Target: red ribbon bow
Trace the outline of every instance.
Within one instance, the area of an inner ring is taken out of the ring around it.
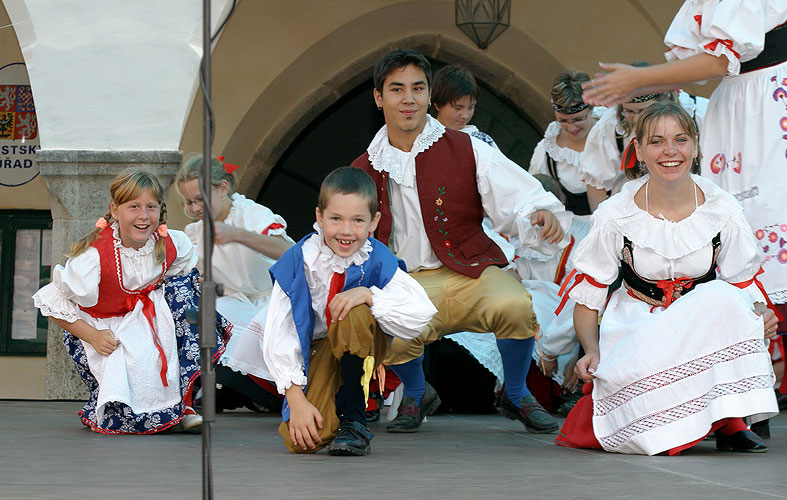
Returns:
[[[662,289],[664,295],[663,306],[666,310],[673,301],[675,290],[677,286],[681,286],[681,289],[688,289],[693,285],[694,281],[692,278],[682,277],[671,280],[658,280],[656,284],[658,288]]]
[[[621,170],[624,170],[632,168],[636,165],[637,160],[636,155],[636,148],[634,144],[636,137],[633,137],[626,148],[622,157],[621,166]]]
[[[160,342],[154,320],[156,316],[154,304],[148,295],[156,286],[150,285],[139,292],[139,294],[128,295],[125,304],[128,311],[132,311],[137,303],[141,301],[143,304],[142,311],[151,328],[154,343],[158,351],[161,362],[161,367],[160,376],[164,387],[168,386],[166,375],[168,367],[165,354]]]
[[[756,274],[749,280],[743,282],[735,283],[730,283],[739,288],[744,289],[751,285],[751,284],[755,284],[761,292],[765,299],[768,309],[770,309],[775,313],[776,317],[780,322],[785,320],[784,318],[775,307],[769,298],[761,282],[757,278],[758,275],[762,274],[764,271],[761,266]]]
[[[231,174],[240,167],[237,165],[224,162],[224,156],[218,156],[217,158],[219,162],[221,162],[227,174]]]

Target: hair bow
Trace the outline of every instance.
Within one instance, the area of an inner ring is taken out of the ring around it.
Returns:
[[[621,165],[621,170],[624,170],[632,168],[636,165],[637,160],[636,155],[636,148],[634,143],[636,139],[634,136],[626,148],[623,155]]]
[[[103,229],[107,227],[108,223],[106,219],[102,216],[96,221],[95,226],[96,228]]]
[[[225,156],[218,156],[217,158],[219,162],[221,162],[227,174],[232,174],[235,170],[239,168],[239,165],[237,165],[229,163],[225,163],[224,160]]]

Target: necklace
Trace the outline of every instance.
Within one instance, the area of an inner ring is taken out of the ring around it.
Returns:
[[[645,184],[645,211],[650,214],[649,209],[648,195],[649,179]],[[695,211],[698,207],[698,203],[697,190],[696,183],[692,179],[695,207]],[[667,220],[663,215],[659,214],[657,218],[661,218]]]

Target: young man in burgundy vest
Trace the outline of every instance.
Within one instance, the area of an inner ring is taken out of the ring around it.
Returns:
[[[481,225],[484,215],[490,218],[496,231],[518,237],[524,245],[545,254],[554,254],[568,243],[560,226],[568,227],[568,217],[561,203],[524,170],[484,142],[458,131],[447,129],[427,113],[430,97],[431,66],[422,54],[409,49],[394,49],[375,65],[373,94],[377,107],[383,111],[386,124],[377,134],[366,151],[351,164],[366,171],[377,184],[381,217],[375,236],[406,262],[409,272],[425,289],[439,312],[415,341],[394,340],[386,360],[404,384],[404,396],[396,417],[387,427],[388,432],[416,432],[425,416],[436,410],[440,402],[434,390],[426,384],[422,365],[424,344],[459,331],[494,332],[502,358],[506,389],[501,412],[506,416],[521,420],[529,432],[556,432],[558,425],[528,391],[525,382],[538,325],[529,294],[515,278],[501,269],[507,262],[502,250],[485,235]]]

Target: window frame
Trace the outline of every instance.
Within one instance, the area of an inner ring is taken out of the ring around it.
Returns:
[[[15,263],[16,251],[16,236],[18,230],[39,229],[52,229],[52,219],[51,212],[46,210],[1,209],[0,214],[0,289],[9,291],[0,295],[0,352],[0,356],[46,356],[46,342],[16,339],[11,339],[12,331]],[[52,268],[55,259],[53,255]]]

